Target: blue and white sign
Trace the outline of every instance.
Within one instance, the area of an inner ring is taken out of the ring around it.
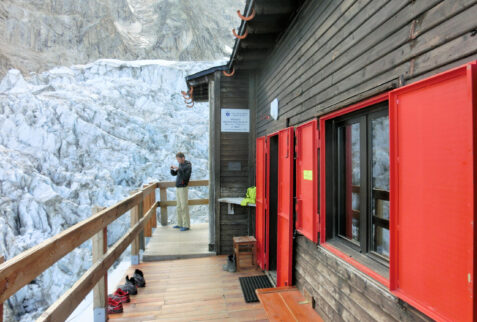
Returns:
[[[241,132],[248,133],[250,129],[250,111],[247,109],[231,109],[221,108],[221,132]]]

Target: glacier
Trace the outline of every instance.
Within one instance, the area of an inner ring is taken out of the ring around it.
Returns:
[[[9,259],[91,215],[92,205],[109,206],[127,197],[131,191],[153,181],[172,181],[169,170],[177,151],[183,151],[193,165],[192,179],[208,179],[209,108],[207,103],[196,103],[192,110],[186,107],[180,91],[186,89],[184,79],[186,75],[224,63],[223,61],[205,62],[184,62],[157,60],[125,61],[102,59],[89,64],[55,68],[39,74],[33,73],[25,77],[17,70],[10,70],[0,83],[0,254]],[[9,299],[5,306],[7,320],[29,321],[34,319],[68,289],[91,264],[91,245],[89,241],[66,256]],[[127,214],[108,227],[108,245],[113,244],[129,227],[129,218]],[[207,222],[207,206],[191,208],[191,222]],[[207,188],[191,189],[190,198],[207,198]],[[173,189],[168,190],[168,199],[175,199]],[[170,209],[170,222],[174,221],[175,210]]]

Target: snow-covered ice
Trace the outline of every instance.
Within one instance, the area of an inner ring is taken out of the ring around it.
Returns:
[[[152,181],[172,181],[168,168],[175,160],[175,151],[183,151],[193,165],[193,179],[208,179],[208,104],[196,104],[193,109],[186,108],[180,91],[185,89],[184,76],[223,62],[176,62],[155,60],[128,62],[113,60],[100,60],[90,64],[56,68],[40,74],[32,74],[26,80],[17,70],[10,70],[0,83],[0,237],[0,253],[9,259],[91,215],[92,205],[109,206],[128,196],[131,190]],[[6,314],[14,314],[15,319],[31,320],[57,299],[90,265],[90,242],[86,242],[9,299]],[[109,227],[108,244],[115,242],[127,228],[129,219],[127,214]],[[193,207],[191,213],[192,221],[207,221],[207,208]],[[190,198],[208,197],[205,188],[190,190]],[[168,198],[174,199],[174,191],[170,189]]]

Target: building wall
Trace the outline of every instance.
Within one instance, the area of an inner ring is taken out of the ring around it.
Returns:
[[[389,89],[418,80],[447,69],[477,59],[477,35],[472,36],[477,27],[477,0],[467,0],[444,1],[438,0],[414,1],[370,0],[354,1],[350,0],[324,0],[307,2],[269,57],[257,76],[257,135],[261,136],[288,126],[293,126]],[[278,122],[268,118],[270,102],[278,97],[280,109]]]
[[[308,1],[270,55],[262,70],[256,73],[256,126],[257,138],[289,126],[294,126],[359,101],[465,63],[477,59],[477,36],[471,32],[477,29],[477,0],[378,1],[323,0],[319,1]],[[334,321],[345,320],[376,321],[400,320],[405,321],[427,320],[426,316],[396,298],[386,288],[322,248],[300,236],[295,239],[294,277],[297,286],[311,294],[316,302],[315,308],[325,320]],[[270,103],[276,97],[279,101],[279,119],[275,121],[268,117]]]
[[[315,309],[325,321],[431,321],[427,317],[391,294],[388,289],[337,257],[325,249],[317,246],[303,236],[295,238],[294,246],[296,251],[294,261],[296,286],[301,290],[311,295],[315,302]]]
[[[245,196],[246,191],[249,186],[249,133],[220,133],[220,122],[216,122],[215,126],[218,127],[217,135],[220,137],[220,195],[218,198]],[[216,242],[219,246],[216,249],[219,254],[229,254],[233,253],[232,240],[233,236],[248,236],[250,209],[246,207],[234,206],[234,215],[228,214],[228,205],[222,202],[218,207],[218,225],[220,233],[216,235]],[[226,77],[220,74],[220,106],[217,108],[249,109],[249,76],[247,72],[243,72],[237,71],[234,77]],[[240,162],[241,171],[230,170],[229,165],[230,162]]]

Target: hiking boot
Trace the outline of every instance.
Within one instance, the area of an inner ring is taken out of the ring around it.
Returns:
[[[227,262],[227,263],[223,265],[223,269],[224,271],[228,271],[230,265],[233,265],[233,255],[228,255]]]
[[[130,276],[126,276],[126,282],[125,284],[120,286],[119,288],[123,291],[126,292],[130,295],[136,295],[137,293],[137,289],[134,277],[130,278],[128,277]]]
[[[175,229],[179,229],[183,227],[176,225],[172,227]]]
[[[108,299],[108,314],[114,314],[121,313],[123,312],[123,308],[122,303],[114,300],[115,299],[109,298]]]
[[[186,227],[182,227],[181,226],[180,231],[187,231],[191,229],[187,227]]]
[[[109,297],[118,302],[123,303],[129,303],[130,301],[129,293],[122,291],[119,287],[115,292],[115,293],[109,295]]]
[[[141,270],[137,269],[136,269],[133,276],[134,279],[137,287],[144,287],[146,286],[146,282],[144,278],[143,272]]]

